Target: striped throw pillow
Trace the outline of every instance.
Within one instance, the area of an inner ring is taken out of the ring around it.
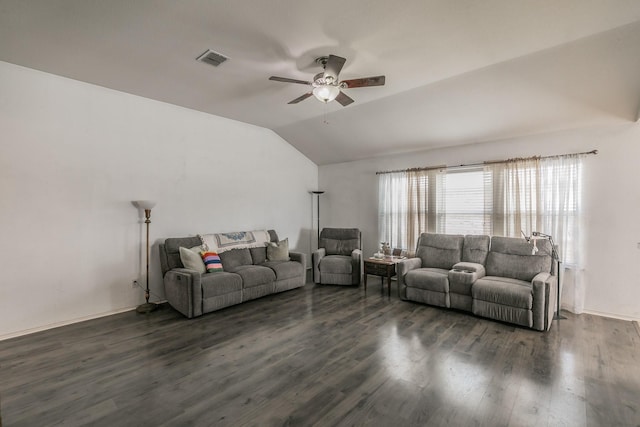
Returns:
[[[224,271],[219,255],[215,252],[204,251],[200,253],[205,266],[208,273],[216,272],[220,272]]]

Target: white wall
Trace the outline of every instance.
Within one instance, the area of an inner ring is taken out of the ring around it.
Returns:
[[[0,62],[0,225],[2,270],[0,288],[0,337],[135,307],[144,300],[142,290],[131,288],[134,278],[144,283],[144,227],[142,215],[130,202],[148,198],[158,201],[151,218],[152,260],[151,286],[154,300],[164,299],[156,244],[165,238],[213,232],[274,228],[282,238],[289,237],[291,247],[308,253],[311,242],[311,205],[308,191],[317,188],[317,166],[270,130]]]
[[[377,171],[436,165],[455,165],[537,155],[550,155],[599,150],[599,155],[586,157],[584,192],[584,249],[585,269],[577,275],[585,289],[584,295],[574,294],[571,286],[566,286],[563,295],[563,306],[581,311],[580,306],[584,303],[584,311],[607,316],[640,320],[640,275],[635,267],[640,265],[640,251],[636,245],[640,240],[640,193],[637,188],[640,176],[640,123],[630,123],[625,125],[591,128],[443,149],[433,150],[361,161],[323,166],[319,168],[319,187],[326,191],[321,206],[321,227],[328,226],[358,227],[363,231],[364,254],[372,254],[378,246],[377,217]]]

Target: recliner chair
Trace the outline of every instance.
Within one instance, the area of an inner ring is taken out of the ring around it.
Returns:
[[[361,247],[361,233],[359,229],[355,228],[324,228],[321,232],[317,250],[312,253],[313,275],[314,283],[319,284],[344,285],[359,285],[363,269],[363,260]]]

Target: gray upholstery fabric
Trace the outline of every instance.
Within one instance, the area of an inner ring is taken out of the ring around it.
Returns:
[[[499,276],[512,278],[525,281],[531,281],[535,275],[541,272],[550,272],[552,264],[551,250],[551,246],[548,240],[540,240],[537,244],[539,251],[534,255],[532,255],[532,245],[523,239],[516,238],[500,237],[497,236],[492,238],[490,251],[487,258],[486,270],[488,276]]]
[[[325,248],[326,254],[329,255],[351,255],[352,251],[356,249],[361,249],[360,232],[358,228],[324,228],[320,234],[319,248]]]
[[[251,299],[303,286],[306,281],[306,254],[289,252],[291,260],[284,265],[273,266],[255,265],[255,262],[266,263],[266,247],[228,251],[221,254],[221,258],[227,258],[222,262],[225,269],[238,270],[237,274],[229,271],[213,273],[200,273],[184,268],[180,260],[179,247],[193,247],[202,244],[198,236],[182,238],[170,238],[160,245],[160,259],[164,278],[165,296],[170,305],[188,318],[194,317]],[[273,230],[269,230],[271,241],[278,241],[277,233]]]
[[[263,297],[267,295],[273,294],[275,291],[275,283],[266,283],[268,284],[257,285],[259,286],[247,287],[243,288],[242,297],[242,301],[246,301]]]
[[[264,266],[246,265],[242,265],[234,268],[231,272],[235,273],[241,276],[244,289],[267,284],[274,282],[276,278],[275,272],[271,269]]]
[[[264,266],[269,268],[274,271],[276,276],[276,280],[280,280],[293,278],[298,277],[305,274],[304,268],[299,262],[287,261],[269,261],[262,264]]]
[[[288,238],[285,239],[278,242],[269,242],[267,248],[267,259],[270,261],[290,261],[289,252]]]
[[[398,286],[400,298],[435,305],[471,311],[477,315],[524,326],[543,331],[548,330],[552,322],[557,288],[557,278],[551,253],[551,246],[548,240],[537,240],[538,253],[532,254],[533,245],[520,238],[509,238],[497,236],[465,236],[460,243],[461,236],[423,233],[419,238],[416,253],[418,258],[408,259],[397,264]],[[435,266],[443,270],[447,275],[433,273],[434,268],[424,269]],[[459,255],[462,262],[451,264]]]
[[[404,279],[406,286],[409,287],[440,292],[447,293],[449,292],[448,270],[433,268],[421,268],[419,269],[413,270],[407,273]]]
[[[249,250],[251,255],[252,263],[255,265],[259,265],[264,263],[267,259],[266,250],[267,252],[266,247],[261,247],[257,248],[250,248]]]
[[[502,305],[500,304],[474,299],[472,303],[472,311],[475,315],[528,327],[531,328],[533,325],[533,318],[531,310]]]
[[[340,274],[351,275],[353,270],[353,266],[351,262],[351,258],[350,253],[348,256],[344,255],[327,255],[320,261],[319,266],[320,270],[330,273],[336,274]]]
[[[206,273],[201,275],[202,295],[204,299],[234,292],[241,292],[242,288],[242,278],[238,274],[226,272],[217,272],[215,273]]]
[[[484,235],[466,235],[464,238],[462,257],[462,261],[480,264],[484,265],[488,254],[491,240],[490,236]]]
[[[166,239],[164,244],[160,244],[160,257],[162,273],[163,276],[170,270],[174,268],[184,268],[180,259],[179,247],[191,248],[202,244],[199,237],[193,236],[194,237],[174,238],[170,238]]]
[[[234,272],[240,266],[252,265],[253,264],[250,251],[247,247],[242,249],[234,249],[223,252],[219,254],[223,267],[224,271]]]
[[[415,256],[422,259],[422,267],[426,267],[447,269],[451,269],[454,264],[462,261],[462,252],[464,240],[464,236],[460,235],[450,235],[423,233],[419,238]]]
[[[363,268],[363,261],[361,247],[360,231],[356,228],[324,228],[320,234],[319,249],[313,252],[312,257],[314,282],[320,284],[347,285],[355,285],[359,284]]]
[[[508,306],[521,308],[531,310],[533,302],[533,297],[532,286],[530,282],[522,281],[515,279],[491,276],[486,276],[474,283],[472,290],[472,296],[474,300],[480,300]]]
[[[436,306],[445,307],[450,307],[450,301],[449,294],[440,292],[421,289],[410,287],[406,287],[406,298],[409,300],[423,303]]]
[[[238,304],[242,302],[242,291],[236,291],[238,292],[227,293],[222,295],[218,295],[203,299],[202,304],[202,309],[204,313],[215,311],[226,307]]]

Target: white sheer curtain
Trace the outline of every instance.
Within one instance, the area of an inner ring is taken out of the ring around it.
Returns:
[[[379,219],[378,223],[379,231],[378,235],[382,242],[389,242],[392,248],[407,248],[407,225],[409,220],[408,215],[409,204],[408,200],[408,187],[409,181],[407,172],[396,172],[392,173],[384,173],[378,175],[378,209]]]
[[[582,261],[579,254],[581,246],[579,228],[581,220],[580,207],[581,155],[568,155],[541,159],[515,159],[487,166],[484,171],[492,176],[493,204],[493,228],[495,234],[514,237],[520,236],[522,232],[529,236],[534,231],[551,235],[558,247],[563,267],[562,278],[564,289],[562,294],[564,307],[576,313],[582,312],[584,303],[584,283],[582,279]]]

